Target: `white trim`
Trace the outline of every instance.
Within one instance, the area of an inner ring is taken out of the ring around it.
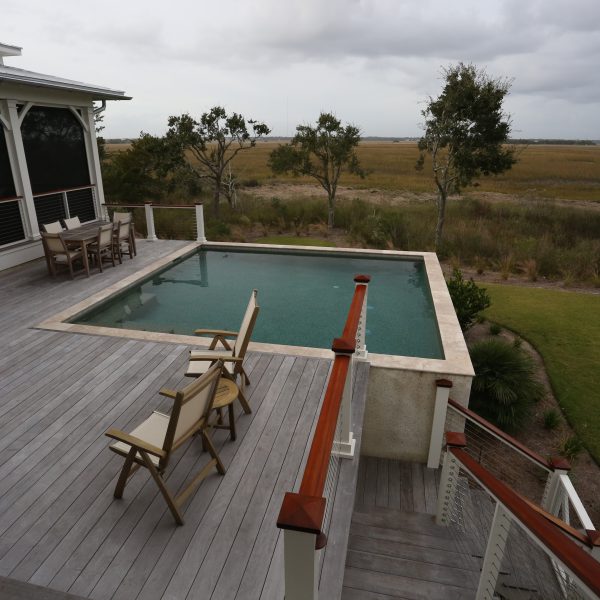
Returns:
[[[28,101],[30,102],[26,102],[18,113],[19,123],[19,128],[21,127],[24,119],[30,110],[34,105],[34,101]]]
[[[82,116],[78,111],[78,108],[75,107],[71,105],[67,107],[77,119],[81,125],[85,132],[89,132],[89,124],[84,120]],[[79,110],[81,110],[80,106]]]

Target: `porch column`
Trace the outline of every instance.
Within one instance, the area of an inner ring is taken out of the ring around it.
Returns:
[[[23,197],[24,215],[24,226],[26,234],[30,239],[36,240],[41,239],[35,208],[21,132],[21,127],[16,100],[4,100],[3,105],[3,113],[7,118],[9,128],[5,130],[8,152],[11,163],[16,193]]]
[[[88,127],[83,130],[84,135],[91,183],[95,186],[95,197],[94,199],[97,218],[103,218],[107,214],[105,206],[105,202],[100,161],[97,144],[94,116],[93,105],[82,108],[84,122],[85,121]]]

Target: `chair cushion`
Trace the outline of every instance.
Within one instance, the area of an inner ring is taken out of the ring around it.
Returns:
[[[131,432],[130,435],[137,437],[157,447],[162,448],[167,429],[169,423],[170,417],[159,412],[155,412]],[[122,455],[126,456],[130,450],[131,446],[123,442],[118,441],[110,446],[110,448]],[[159,458],[153,455],[148,455],[155,466],[159,465]]]

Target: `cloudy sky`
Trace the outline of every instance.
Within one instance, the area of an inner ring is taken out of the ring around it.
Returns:
[[[600,0],[295,0],[166,0],[106,0],[89,4],[74,0],[1,0],[0,42],[23,47],[23,56],[5,59],[8,65],[124,90],[134,98],[128,102],[111,102],[105,116],[106,137],[136,137],[140,131],[163,133],[168,115],[188,112],[197,116],[216,104],[266,122],[276,135],[293,135],[297,123],[314,121],[320,111],[328,111],[360,127],[365,136],[419,136],[423,101],[441,90],[440,68],[462,61],[485,67],[489,74],[514,80],[505,108],[512,116],[514,137],[575,138],[600,139]]]

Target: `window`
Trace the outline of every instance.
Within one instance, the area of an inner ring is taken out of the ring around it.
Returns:
[[[24,119],[21,130],[33,195],[76,187],[90,185],[90,180],[83,129],[77,118],[69,109],[34,106],[29,110]]]
[[[4,130],[3,126],[0,123],[0,198],[7,197],[12,197],[16,196],[15,188],[8,152]]]

